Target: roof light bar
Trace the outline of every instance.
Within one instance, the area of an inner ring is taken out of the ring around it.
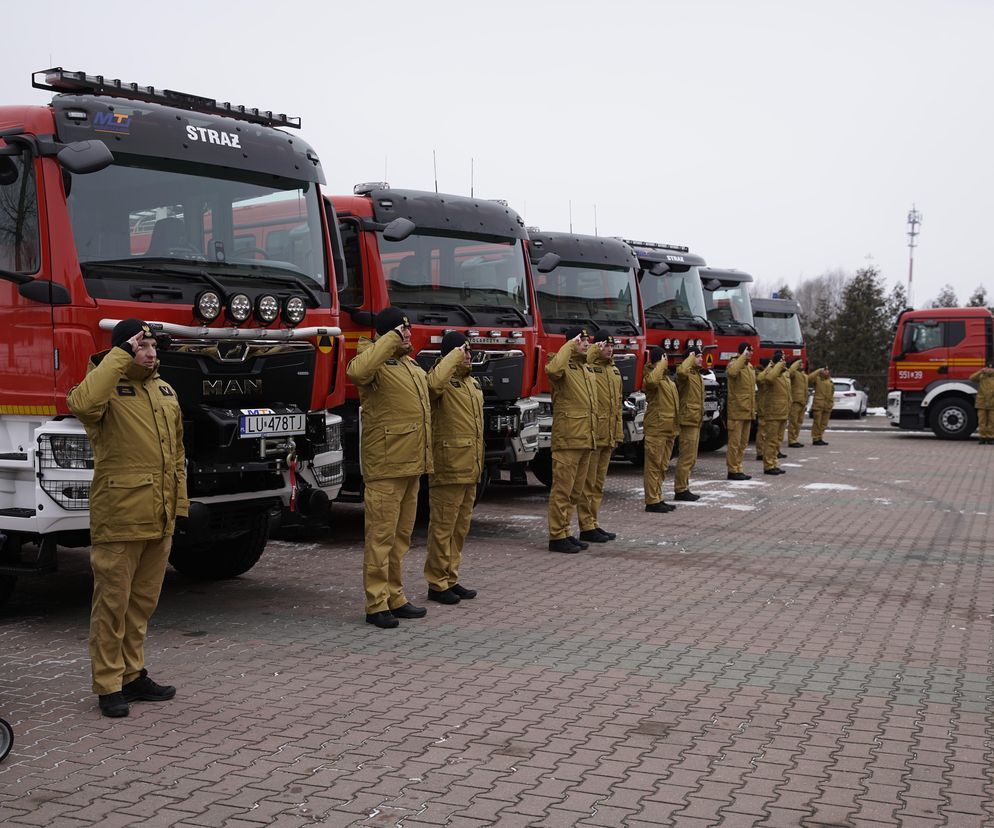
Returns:
[[[390,186],[388,182],[382,181],[373,181],[356,184],[353,189],[354,195],[369,195],[375,190],[389,190]]]
[[[689,247],[664,243],[658,243],[626,239],[620,239],[630,246],[652,249],[659,249],[672,250],[680,252],[690,252]]]
[[[159,104],[202,113],[219,115],[271,127],[286,127],[298,129],[302,126],[300,118],[219,101],[215,99],[167,89],[157,89],[151,86],[140,86],[134,83],[125,83],[118,79],[110,79],[100,75],[91,76],[81,72],[66,71],[61,66],[32,73],[32,87],[61,93],[94,94]],[[44,82],[37,80],[39,75],[44,76]]]

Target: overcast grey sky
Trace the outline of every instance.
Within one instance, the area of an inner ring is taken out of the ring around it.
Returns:
[[[575,232],[593,233],[595,203],[598,233],[686,244],[714,265],[746,270],[765,283],[789,283],[839,267],[851,271],[874,262],[889,284],[907,279],[906,215],[914,201],[925,216],[915,262],[915,300],[920,306],[949,281],[963,302],[981,281],[994,294],[994,268],[988,259],[994,219],[994,3],[989,0],[836,0],[818,3],[784,0],[447,2],[187,2],[139,4],[106,0],[98,4],[8,4],[3,13],[7,35],[0,58],[0,103],[44,103],[50,95],[30,88],[29,72],[55,65],[300,115],[303,135],[320,153],[332,192],[350,192],[355,182],[387,178],[396,187],[433,189],[432,150],[437,150],[439,190],[469,194],[471,157],[477,196],[506,199],[531,223],[548,230],[568,230],[570,201]]]

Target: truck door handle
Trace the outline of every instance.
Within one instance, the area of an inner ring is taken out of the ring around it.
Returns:
[[[939,374],[947,374],[948,372],[948,365],[943,365],[938,367],[937,372]]]

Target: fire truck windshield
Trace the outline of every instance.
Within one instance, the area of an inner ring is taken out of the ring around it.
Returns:
[[[725,327],[731,330],[738,330],[747,326],[752,327],[754,322],[752,310],[746,283],[741,283],[734,286],[720,288],[714,291],[710,291],[706,294],[707,314],[708,319],[720,327]]]
[[[549,273],[535,273],[535,284],[539,311],[543,319],[556,321],[577,320],[590,320],[600,325],[621,323],[630,334],[633,325],[637,334],[641,331],[636,304],[637,295],[634,269],[619,267],[588,267],[577,265],[561,264]]]
[[[67,180],[68,203],[77,253],[84,273],[102,263],[141,265],[140,270],[155,280],[168,273],[169,260],[205,267],[221,278],[227,271],[243,277],[289,274],[303,278],[321,288],[326,286],[326,266],[318,192],[313,183],[237,170],[136,157],[123,161],[120,156],[115,164],[95,174],[74,176]],[[155,262],[162,263],[163,274],[155,272]]]
[[[671,272],[657,276],[644,270],[640,283],[642,298],[647,318],[658,317],[671,320],[706,320],[706,309],[698,266],[692,266],[687,271]]]
[[[528,311],[526,274],[523,250],[519,239],[463,237],[422,233],[413,234],[398,242],[387,241],[381,232],[377,234],[383,273],[391,304],[398,306],[458,306],[484,311],[511,310],[519,315]]]
[[[760,335],[762,341],[781,343],[788,343],[799,344],[804,343],[798,316],[792,313],[764,312],[756,313],[754,324]]]

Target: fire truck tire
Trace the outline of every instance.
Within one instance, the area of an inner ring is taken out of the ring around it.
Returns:
[[[702,429],[699,447],[699,452],[711,452],[716,451],[726,445],[727,441],[727,430],[719,424]]]
[[[547,488],[551,489],[552,481],[552,464],[551,451],[542,448],[530,462],[530,469],[539,482]]]
[[[973,406],[967,398],[957,396],[941,400],[933,409],[930,416],[932,430],[939,439],[952,440],[967,440],[977,428],[977,417]]]
[[[231,579],[249,571],[259,560],[267,544],[269,535],[269,513],[264,511],[251,517],[246,531],[234,536],[217,537],[213,536],[206,541],[174,543],[170,556],[170,564],[182,574],[192,578],[207,580]]]
[[[14,737],[13,730],[9,723],[0,718],[0,761],[3,761],[9,753],[14,743]]]
[[[5,606],[13,594],[17,581],[17,575],[6,573],[0,573],[0,607]]]
[[[639,441],[635,445],[634,449],[630,458],[631,463],[637,468],[643,468],[645,463],[645,450],[643,441]]]

